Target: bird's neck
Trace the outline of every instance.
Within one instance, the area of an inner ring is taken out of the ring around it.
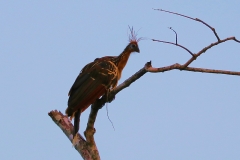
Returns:
[[[131,53],[130,51],[126,50],[125,50],[117,57],[118,61],[117,64],[116,64],[118,68],[118,76],[119,74],[118,79],[122,78],[121,77],[122,71],[123,69],[126,65],[128,60]]]

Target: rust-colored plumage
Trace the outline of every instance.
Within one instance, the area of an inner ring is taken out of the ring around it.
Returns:
[[[108,92],[109,89],[114,89],[117,85],[118,81],[121,77],[122,71],[126,64],[131,53],[134,52],[140,52],[138,45],[138,41],[141,39],[137,39],[136,34],[132,28],[130,28],[131,33],[129,37],[129,43],[124,50],[119,56],[108,56],[96,59],[92,62],[88,64],[83,68],[78,76],[75,81],[69,92],[68,107],[66,110],[66,113],[69,117],[74,118],[74,136],[78,132],[79,128],[79,121],[81,113],[97,100],[99,98]]]

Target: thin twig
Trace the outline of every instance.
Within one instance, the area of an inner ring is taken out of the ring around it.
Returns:
[[[176,44],[178,44],[178,40],[177,33],[174,29],[171,28],[173,27],[169,27],[169,29],[173,31],[175,33],[176,39]]]
[[[208,24],[200,19],[196,18],[194,18],[181,14],[174,12],[169,11],[161,9],[154,9],[152,10],[156,10],[169,13],[184,17],[192,20],[197,21],[202,23],[212,30],[218,41],[220,41],[220,39],[218,35],[215,30],[216,29],[212,27]]]
[[[152,41],[157,41],[158,42],[171,44],[182,48],[188,52],[194,57],[195,57],[194,52],[193,54],[190,50],[183,46],[182,45],[171,42],[160,40],[152,39]]]
[[[240,40],[237,40],[234,36],[234,41],[235,41],[239,43],[240,43]]]
[[[106,103],[106,110],[108,119],[110,122],[115,132],[115,128],[113,123],[111,119],[110,118],[108,110],[108,103]]]

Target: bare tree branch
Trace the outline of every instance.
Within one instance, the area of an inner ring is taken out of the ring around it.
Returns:
[[[230,37],[226,38],[222,40],[218,41],[214,43],[212,43],[201,50],[196,54],[192,54],[194,53],[190,51],[190,50],[183,46],[182,45],[171,42],[160,40],[152,39],[152,41],[156,41],[158,42],[171,44],[179,47],[184,49],[189,52],[192,56],[183,66],[182,64],[182,69],[186,68],[188,66],[195,60],[203,53],[205,53],[208,49],[212,48],[212,47],[224,42],[231,40],[233,40],[239,43],[240,43],[239,39],[238,41],[235,37]]]
[[[196,54],[192,54],[194,53],[188,49],[189,48],[183,46],[176,43],[170,42],[165,41],[161,40],[152,39],[152,41],[158,41],[156,42],[166,43],[170,44],[175,45],[184,49],[192,55],[192,57],[183,65],[181,65],[182,69],[181,70],[185,69],[187,67],[203,53],[207,51],[208,49],[212,48],[212,47],[224,42],[231,40],[233,40],[239,43],[240,43],[239,39],[238,41],[235,37],[229,37],[221,40],[213,27],[212,27],[205,22],[197,18],[193,18],[185,15],[173,12],[161,9],[153,9],[156,10],[161,11],[177,15],[187,18],[192,20],[197,21],[202,23],[211,29],[214,33],[218,40],[217,42],[212,43],[201,50]],[[172,29],[175,33],[176,35],[176,32]],[[177,40],[175,41],[177,42]]]
[[[201,50],[196,54],[195,55],[195,56],[188,60],[183,66],[183,68],[185,68],[195,60],[197,60],[195,59],[201,55],[201,54],[206,52],[206,51],[214,46],[218,45],[219,44],[227,41],[232,40],[236,41],[236,38],[234,37],[230,37],[226,38],[222,40],[220,40],[207,46]]]
[[[158,42],[171,44],[179,47],[182,48],[188,52],[194,57],[194,53],[190,51],[190,50],[183,46],[179,44],[171,42],[160,40],[152,39],[152,41],[157,41]]]
[[[114,94],[115,95],[122,90],[128,87],[134,82],[141,77],[146,73],[148,68],[151,67],[151,61],[149,62],[147,62],[144,67],[137,72],[122,83],[115,88],[115,89],[110,92],[110,94]]]
[[[212,27],[205,22],[197,18],[193,18],[185,15],[173,12],[161,9],[153,9],[156,10],[169,13],[181,16],[192,20],[197,21],[202,23],[212,30],[218,41],[220,41],[220,39],[218,35],[215,30],[216,29]]]
[[[189,71],[196,72],[209,73],[222,74],[231,75],[235,75],[240,76],[240,72],[231,71],[221,70],[210,69],[202,68],[189,67],[183,68],[183,65],[181,65],[177,63],[169,66],[158,68],[151,67],[147,68],[147,71],[152,73],[163,72],[173,70],[175,69]]]
[[[68,117],[63,115],[62,113],[55,110],[48,113],[48,114],[52,119],[61,129],[65,134],[72,143],[73,133],[73,126]],[[80,134],[77,134],[77,135],[79,142],[78,144],[74,146],[75,148],[80,154],[83,158],[85,160],[93,160],[92,155],[91,157],[91,152],[89,152],[89,149],[87,143],[84,139]]]
[[[100,156],[94,139],[94,135],[96,131],[94,127],[94,124],[96,120],[97,114],[99,109],[98,105],[101,105],[99,100],[97,100],[91,107],[91,111],[89,117],[86,129],[84,133],[88,145],[91,149],[90,150],[92,156],[94,160],[100,160]]]
[[[52,119],[62,130],[74,146],[76,150],[80,153],[84,160],[100,160],[100,156],[94,139],[94,135],[96,131],[94,127],[94,123],[95,123],[98,111],[100,109],[106,104],[104,103],[110,102],[114,99],[116,94],[122,90],[128,87],[134,82],[148,72],[153,73],[169,71],[175,69],[196,72],[209,73],[222,74],[231,75],[235,75],[240,76],[240,72],[233,71],[219,70],[203,68],[187,67],[201,55],[211,48],[219,44],[227,41],[232,40],[238,43],[240,43],[235,37],[229,37],[221,40],[213,27],[212,27],[205,22],[197,18],[193,18],[188,16],[173,12],[165,10],[159,9],[153,9],[177,15],[196,21],[200,22],[205,25],[212,30],[218,41],[210,44],[202,49],[197,53],[195,54],[186,47],[183,46],[177,43],[177,34],[171,27],[169,28],[175,32],[176,36],[176,43],[161,40],[151,39],[154,41],[174,45],[182,48],[192,55],[192,56],[185,64],[181,65],[177,63],[172,65],[163,67],[157,68],[152,67],[151,61],[146,63],[145,66],[129,78],[112,90],[107,94],[101,97],[100,99],[96,100],[94,104],[92,104],[91,109],[86,129],[84,133],[86,140],[79,134],[75,136],[74,140],[72,139],[73,135],[73,124],[69,121],[68,117],[63,115],[62,113],[57,111],[53,111],[49,112],[49,115]]]

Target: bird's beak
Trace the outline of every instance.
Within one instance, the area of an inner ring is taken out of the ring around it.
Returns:
[[[140,53],[139,47],[138,49],[137,47],[136,52]]]

